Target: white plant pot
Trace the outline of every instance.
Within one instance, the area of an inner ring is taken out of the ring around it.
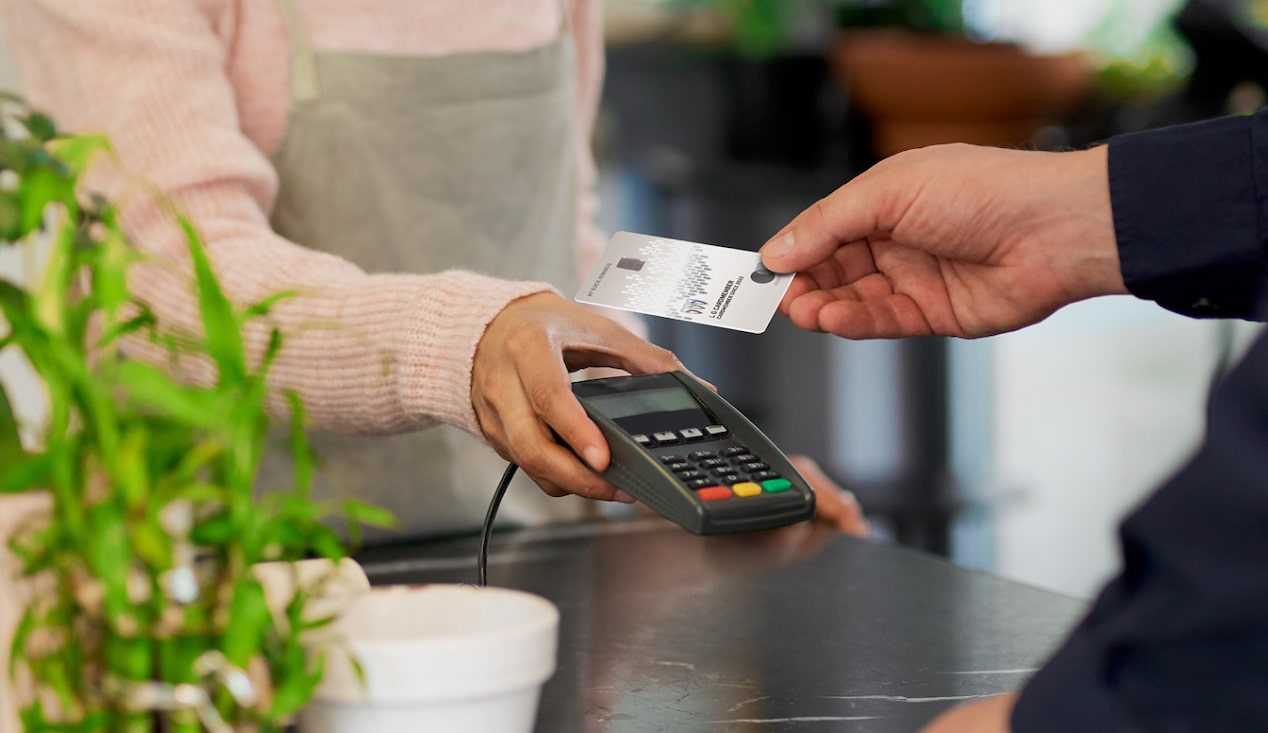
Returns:
[[[314,697],[298,717],[300,733],[391,733],[395,731],[449,731],[465,733],[529,733],[533,729],[541,687],[555,670],[559,612],[551,602],[533,594],[509,589],[440,584],[375,588],[357,597],[343,612],[334,629],[341,645],[328,647],[325,676]],[[364,685],[349,660],[349,654],[359,662],[364,673]]]

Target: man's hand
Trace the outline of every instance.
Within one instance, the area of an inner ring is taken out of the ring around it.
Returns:
[[[890,338],[925,335],[980,337],[1009,331],[1038,322],[1068,303],[1098,295],[1127,292],[1119,269],[1104,146],[1081,152],[1048,153],[959,145],[942,145],[905,152],[884,160],[802,213],[762,248],[763,262],[774,271],[799,273],[779,307],[798,327],[853,338]]]
[[[1008,693],[960,705],[941,715],[919,732],[921,733],[1010,733],[1010,716],[1017,695]]]
[[[607,468],[610,456],[606,442],[571,391],[569,372],[588,367],[611,367],[635,374],[667,372],[684,368],[671,352],[646,342],[614,322],[550,293],[539,293],[510,302],[490,323],[476,350],[472,374],[471,399],[482,431],[499,455],[521,467],[547,493],[553,496],[574,493],[596,499],[633,501],[595,473]],[[556,442],[552,431],[577,452]],[[577,459],[580,454],[593,472]]]

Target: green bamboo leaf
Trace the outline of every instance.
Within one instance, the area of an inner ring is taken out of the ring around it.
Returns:
[[[108,139],[103,135],[82,134],[57,139],[50,141],[49,146],[54,156],[69,168],[70,176],[77,179],[85,173],[95,157],[99,154],[108,152],[112,149]]]
[[[22,220],[22,213],[21,204],[15,191],[0,191],[0,241],[13,243],[21,240],[25,235],[21,228]]]
[[[244,311],[243,320],[247,322],[266,315],[280,302],[287,299],[298,296],[299,291],[295,290],[289,290],[276,293],[261,300],[251,305]]]
[[[329,626],[339,619],[334,615],[305,620],[301,618],[300,622],[294,625],[302,632],[325,628]]]
[[[129,523],[130,537],[131,543],[137,554],[150,568],[159,571],[168,569],[173,565],[171,539],[157,524],[155,520],[151,519],[146,521],[133,521]]]
[[[5,140],[5,144],[0,146],[0,167],[12,170],[20,177],[36,169],[45,169],[62,176],[70,176],[70,169],[46,149],[46,144],[29,137],[21,140]]]
[[[260,530],[259,535],[261,545],[266,547],[273,546],[285,548],[293,548],[302,547],[306,536],[302,526],[296,523],[292,518],[275,517],[265,523]]]
[[[119,439],[116,401],[108,386],[96,377],[91,369],[90,362],[81,342],[55,338],[49,342],[50,355],[57,372],[66,382],[66,387],[85,425],[85,430],[96,443],[101,455],[110,456],[118,449]],[[47,378],[45,384],[52,383]]]
[[[46,719],[42,707],[42,703],[37,699],[34,703],[22,709],[20,715],[22,723],[22,729],[28,733],[36,733],[50,730],[50,726],[46,725]]]
[[[180,222],[193,263],[208,354],[218,366],[220,383],[226,385],[236,385],[242,382],[246,374],[245,352],[239,322],[229,301],[222,290],[207,256],[201,238],[187,219],[181,217]]]
[[[249,494],[252,490],[263,454],[269,425],[268,417],[263,404],[263,394],[258,391],[254,383],[263,381],[249,378],[246,385],[252,388],[247,394],[226,394],[236,398],[226,411],[229,416],[225,423],[227,445],[224,465],[226,469],[225,480],[226,486],[243,495]]]
[[[223,487],[207,483],[193,482],[181,486],[172,491],[169,495],[175,495],[195,503],[207,505],[214,504],[223,504],[225,500],[229,498],[229,493]]]
[[[0,152],[0,168],[5,168],[11,170],[20,175],[26,171],[31,165],[30,150],[36,146],[36,142],[29,140],[12,140],[5,137],[3,128],[0,128]]]
[[[179,465],[191,449],[199,440],[193,428],[166,415],[156,414],[148,409],[137,410],[126,405],[120,411],[120,421],[125,432],[135,430],[144,432],[147,436],[147,447],[145,455],[145,466],[149,484],[147,491],[152,497],[147,501],[153,501],[157,497],[167,497],[174,488],[186,484],[191,480],[189,476],[179,477],[174,475],[175,467]]]
[[[145,680],[150,676],[153,665],[153,653],[154,641],[140,637],[124,637],[110,634],[104,641],[107,662],[112,671],[129,680]]]
[[[276,691],[273,703],[269,711],[269,716],[274,719],[285,718],[295,714],[310,700],[324,675],[325,667],[325,655],[315,654],[310,669],[287,675]]]
[[[50,335],[59,336],[65,334],[65,312],[67,305],[72,299],[68,297],[71,282],[77,269],[73,260],[73,252],[75,233],[70,227],[62,227],[54,241],[54,245],[49,253],[41,283],[33,298],[35,319]]]
[[[112,455],[105,456],[112,466],[111,475],[113,487],[119,491],[119,495],[127,506],[135,507],[144,503],[147,499],[149,482],[147,467],[149,433],[145,428],[135,427],[125,434],[116,452]]]
[[[42,225],[45,210],[51,203],[73,203],[74,182],[57,171],[46,167],[40,167],[29,170],[19,178],[18,193],[20,209],[19,231],[22,236],[37,229]]]
[[[294,470],[294,493],[306,499],[311,495],[311,489],[315,459],[306,432],[306,412],[299,394],[288,389],[285,393],[290,413],[290,449]]]
[[[35,606],[28,606],[23,613],[13,636],[10,646],[8,673],[10,680],[17,670],[19,661],[27,658],[26,649],[29,638],[37,627],[37,610]]]
[[[229,512],[223,511],[203,520],[196,524],[190,535],[193,542],[201,546],[223,546],[239,536],[240,529]]]
[[[83,453],[86,443],[82,434],[47,437],[42,456],[47,462],[47,480],[39,485],[51,491],[58,520],[49,526],[56,529],[56,536],[63,538],[67,547],[56,548],[75,553],[84,552],[82,546],[72,545],[73,538],[92,537],[92,531],[88,526],[87,514],[88,509],[84,501],[84,477],[80,470],[83,466]]]
[[[62,723],[55,726],[49,726],[42,728],[49,733],[97,733],[111,729],[109,722],[109,715],[104,711],[91,711],[86,713],[84,719],[71,723]],[[34,733],[32,730],[27,733]]]
[[[75,347],[74,351],[78,357],[86,352],[79,345],[88,343],[88,330],[95,320],[99,323],[103,314],[94,297],[88,296],[72,303],[64,312],[65,335]]]
[[[41,687],[53,690],[62,709],[73,709],[76,704],[75,683],[66,667],[64,659],[57,657],[50,657],[47,664],[42,668],[39,680]]]
[[[339,561],[348,554],[343,540],[334,530],[324,525],[318,524],[310,528],[309,542],[312,550],[322,557],[332,560]]]
[[[0,383],[0,470],[16,465],[26,455],[21,442],[19,425],[16,418],[10,401],[2,383]]]
[[[127,514],[123,506],[114,501],[105,501],[91,507],[88,511],[90,531],[81,541],[85,543],[86,559],[95,576],[105,587],[105,607],[108,619],[117,620],[128,613],[130,604],[126,590],[126,582],[131,561],[131,554],[127,534]]]
[[[0,278],[0,308],[12,329],[16,330],[29,326],[30,300],[26,292],[10,281]]]
[[[141,309],[140,313],[126,321],[113,323],[103,333],[98,343],[99,347],[105,347],[109,346],[121,337],[146,329],[154,327],[157,323],[157,319],[148,306],[138,305]]]
[[[140,259],[138,252],[126,242],[121,231],[108,231],[91,258],[90,266],[93,277],[93,297],[109,317],[117,308],[130,300],[130,296],[126,278],[127,272],[131,265]]]
[[[49,486],[52,480],[54,470],[59,458],[46,449],[44,453],[28,456],[22,460],[6,464],[0,474],[0,493],[22,493],[30,490]]]
[[[215,428],[219,422],[216,395],[206,390],[178,385],[161,369],[152,365],[134,361],[126,361],[118,365],[117,378],[130,396],[140,404],[159,410],[183,423],[205,428]]]
[[[40,142],[45,142],[56,136],[56,128],[52,120],[46,115],[39,113],[33,113],[20,120],[33,137]]]
[[[345,500],[342,506],[343,513],[349,519],[360,524],[383,528],[391,528],[396,526],[396,517],[389,510],[358,500]]]
[[[183,454],[178,463],[169,474],[172,480],[181,483],[189,483],[189,485],[179,489],[182,494],[191,493],[198,491],[198,482],[194,481],[195,474],[216,459],[223,451],[223,445],[218,438],[199,440],[191,434],[174,443]],[[216,492],[224,491],[219,487],[213,487]]]
[[[250,659],[259,652],[265,631],[271,623],[271,616],[266,602],[262,584],[250,577],[244,577],[236,584],[230,606],[229,618],[222,644],[221,650],[229,661],[241,667],[245,667]]]
[[[162,679],[169,682],[198,682],[197,677],[194,672],[194,663],[197,658],[214,646],[208,637],[198,636],[184,636],[159,643],[159,673]]]
[[[260,385],[264,387],[264,393],[267,394],[267,383],[265,379],[282,347],[283,339],[281,332],[277,329],[273,329],[270,333],[270,337],[264,355],[258,368],[254,376],[259,380]]]

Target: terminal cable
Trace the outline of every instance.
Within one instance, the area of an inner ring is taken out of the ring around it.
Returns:
[[[497,511],[511,481],[518,467],[515,463],[509,463],[490,502],[483,525],[478,555],[478,586],[483,587],[487,586],[487,566],[488,546]]]

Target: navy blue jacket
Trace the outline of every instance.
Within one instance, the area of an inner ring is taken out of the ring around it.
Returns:
[[[1261,337],[1213,394],[1205,438],[1195,457],[1121,524],[1123,570],[1101,593],[1087,616],[1023,690],[1012,717],[1013,733],[1081,732],[1100,733],[1245,733],[1268,730],[1268,341]],[[1268,110],[1256,114],[1122,136],[1109,141],[1110,187],[1123,276],[1133,294],[1194,317],[1232,317],[1263,321],[1268,247]]]

